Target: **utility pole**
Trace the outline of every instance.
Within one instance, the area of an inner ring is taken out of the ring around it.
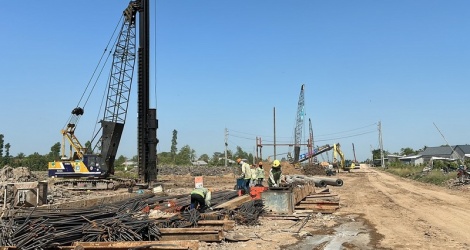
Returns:
[[[273,109],[273,116],[274,132],[274,144],[273,142],[274,146],[274,159],[277,159],[276,148],[276,115],[275,106]]]
[[[451,156],[453,159],[454,149],[452,146],[451,147],[447,140],[437,126],[433,121],[433,123],[434,125],[446,143],[447,145],[451,150]],[[458,157],[460,162],[461,162],[462,165],[464,162],[457,153],[457,157]]]
[[[227,157],[228,157],[227,154],[228,148],[227,150],[228,146],[228,130],[229,129],[225,128],[225,165],[223,166],[227,167],[227,160],[228,162]]]
[[[381,157],[381,164],[383,168],[386,168],[384,160],[383,144],[382,137],[381,122],[380,120],[378,124],[379,136],[379,142]]]

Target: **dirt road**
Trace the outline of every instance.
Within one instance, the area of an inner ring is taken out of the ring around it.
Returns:
[[[340,194],[342,206],[336,215],[341,216],[353,214],[363,214],[362,218],[369,222],[377,234],[371,235],[377,242],[375,247],[395,249],[470,249],[470,189],[464,190],[452,190],[445,187],[439,187],[402,178],[362,165],[360,170],[355,170],[351,173],[340,173],[338,177],[344,179],[344,187],[330,187],[331,191]]]
[[[343,179],[344,185],[340,187],[329,187],[331,192],[339,195],[341,208],[331,215],[325,215],[317,214],[303,226],[299,226],[299,222],[284,220],[272,220],[268,218],[262,218],[258,227],[235,226],[235,232],[249,239],[245,242],[227,242],[216,244],[200,243],[200,250],[232,250],[243,249],[247,250],[262,249],[268,246],[272,249],[307,250],[314,249],[371,249],[470,249],[470,187],[458,190],[423,183],[395,176],[377,169],[362,165],[360,169],[354,170],[350,173],[340,173],[335,177]],[[211,187],[218,187],[224,189],[233,189],[235,179],[231,174],[221,177],[206,177],[204,183]],[[169,180],[177,180],[172,192],[182,191],[189,192],[193,177],[189,176],[172,176]],[[302,232],[298,233],[297,228],[302,228]]]

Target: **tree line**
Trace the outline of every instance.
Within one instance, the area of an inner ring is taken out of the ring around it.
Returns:
[[[37,152],[27,155],[21,152],[14,156],[9,153],[12,146],[10,143],[5,143],[5,136],[0,133],[0,168],[7,165],[13,167],[26,167],[33,171],[46,171],[48,168],[48,162],[57,161],[61,159],[61,143],[58,142],[51,146],[50,151],[46,154],[42,155]],[[225,163],[225,151],[215,152],[210,156],[206,154],[197,155],[195,150],[188,145],[185,145],[178,149],[177,144],[177,130],[173,130],[172,135],[171,147],[169,152],[161,152],[157,153],[158,165],[165,166],[183,166],[192,165],[193,162],[198,161],[204,161],[210,166],[223,166]],[[235,152],[228,150],[227,153],[227,159],[234,160],[238,158],[247,159],[251,162],[253,159],[253,154],[245,152],[240,146],[237,146]],[[137,162],[138,157],[136,155],[130,158],[120,155],[115,159],[115,166],[116,170],[121,170],[125,168],[125,162],[130,161]],[[91,142],[87,141],[84,145],[88,148],[91,148]],[[262,159],[254,159],[254,163],[260,160]]]

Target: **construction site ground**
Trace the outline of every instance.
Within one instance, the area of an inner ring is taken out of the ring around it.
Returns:
[[[382,170],[362,164],[360,169],[355,169],[350,172],[341,172],[333,177],[343,179],[343,186],[328,186],[329,192],[338,195],[340,207],[333,213],[312,213],[309,219],[294,220],[263,216],[259,220],[259,225],[255,226],[236,225],[233,229],[225,233],[226,240],[219,242],[199,242],[199,249],[266,249],[334,249],[470,249],[470,227],[468,223],[470,216],[470,185],[451,185],[447,187],[427,184],[393,175]],[[194,186],[195,171],[210,172],[214,176],[204,175],[204,186],[218,190],[234,190],[237,174],[231,172],[232,168],[222,171],[212,168],[212,172],[197,168],[185,173],[181,169],[169,168],[157,178],[163,183],[164,195],[170,196],[190,193]],[[67,203],[71,201],[86,200],[119,194],[124,195],[129,190],[125,189],[102,191],[69,191],[49,185],[49,191],[54,195],[54,203]],[[27,170],[15,169],[5,167],[0,174],[0,180],[4,182],[41,180],[48,179],[45,173],[35,172],[33,176]],[[287,175],[303,174],[300,170],[286,163],[282,167],[283,173]],[[269,166],[265,166],[266,174],[269,170]],[[314,188],[318,192],[325,188]],[[322,172],[315,169],[317,176]]]
[[[398,177],[363,164],[360,169],[355,169],[351,173],[343,172],[336,176],[344,181],[344,185],[339,187],[329,187],[331,193],[337,193],[340,198],[340,208],[334,214],[316,214],[303,226],[297,221],[261,218],[259,227],[238,226],[230,233],[232,237],[242,239],[247,241],[212,243],[200,242],[200,249],[264,249],[268,246],[272,249],[470,249],[470,226],[467,221],[470,216],[470,190],[465,186],[459,189],[452,189],[418,182]],[[194,182],[194,176],[177,176],[168,175],[159,177],[166,183],[166,191],[172,194],[189,192]],[[211,176],[204,178],[204,185],[218,189],[228,189],[233,188],[236,176],[229,174],[217,177]],[[286,173],[295,174],[297,170],[290,168],[285,168]]]

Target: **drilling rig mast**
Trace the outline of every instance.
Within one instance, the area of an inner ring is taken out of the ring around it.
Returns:
[[[305,115],[304,104],[304,84],[302,84],[298,102],[296,121],[295,132],[294,152],[294,156],[292,159],[292,155],[288,155],[288,156],[290,163],[295,164],[299,161],[300,149],[301,140],[302,136],[302,131],[304,120]]]

